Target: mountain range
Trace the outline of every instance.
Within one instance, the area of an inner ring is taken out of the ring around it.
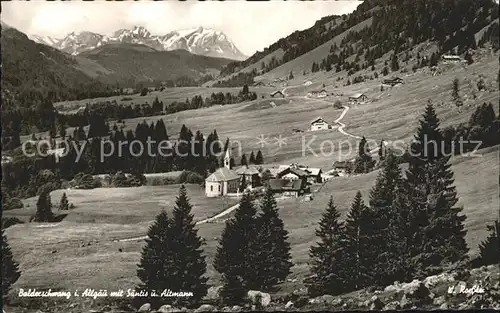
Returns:
[[[172,31],[164,35],[153,35],[145,28],[141,26],[134,26],[133,29],[121,29],[114,32],[109,36],[87,31],[69,33],[65,38],[56,38],[48,36],[31,35],[30,38],[36,42],[50,46],[72,55],[76,55],[109,44],[118,44],[122,43],[131,44],[140,44],[145,45],[159,51],[185,50],[191,53],[206,56],[236,60],[243,60],[247,58],[224,33],[208,28],[201,27],[182,30]]]

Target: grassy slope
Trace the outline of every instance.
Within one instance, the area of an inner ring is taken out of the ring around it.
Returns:
[[[133,287],[137,281],[135,271],[143,242],[112,242],[116,238],[124,238],[144,235],[148,226],[147,222],[163,205],[170,209],[177,186],[167,187],[149,187],[68,192],[69,200],[74,202],[77,207],[64,222],[53,227],[39,227],[35,224],[27,224],[10,227],[6,231],[16,259],[20,262],[23,274],[16,284],[16,288],[63,288],[71,290],[77,288],[105,288],[109,290]],[[337,205],[344,218],[350,204],[357,190],[361,191],[366,198],[378,172],[373,172],[366,175],[348,178],[340,177],[324,185],[311,202],[304,202],[300,199],[290,199],[279,202],[280,214],[290,235],[294,268],[289,278],[303,278],[308,272],[308,249],[315,240],[314,232],[329,197],[333,195]],[[458,205],[463,206],[467,217],[466,225],[468,230],[467,241],[473,255],[477,252],[477,244],[486,237],[485,225],[496,218],[495,208],[499,207],[497,177],[485,173],[498,166],[500,146],[481,150],[482,158],[458,157],[452,159],[452,167],[455,173],[457,191],[460,198]],[[200,235],[208,242],[204,248],[208,264],[208,274],[213,283],[217,283],[219,276],[211,265],[217,244],[217,238],[221,233],[224,223],[200,225]],[[200,193],[198,187],[190,186],[188,192],[194,206],[195,218],[205,217],[217,211],[215,203],[222,200],[206,199]],[[285,283],[284,291],[298,287],[297,283]],[[122,216],[119,220],[105,218],[114,214]],[[55,191],[52,198],[56,200],[61,191]],[[136,217],[124,220],[129,214]],[[30,199],[31,208],[35,199]],[[212,207],[211,211],[206,211],[206,207]],[[163,204],[162,199],[169,202]]]

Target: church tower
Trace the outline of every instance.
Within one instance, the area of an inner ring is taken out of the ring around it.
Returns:
[[[231,169],[231,162],[230,147],[228,147],[228,149],[226,151],[224,159],[224,167],[229,168],[227,169]]]

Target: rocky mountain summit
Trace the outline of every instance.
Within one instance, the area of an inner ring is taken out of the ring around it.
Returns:
[[[140,44],[148,46],[159,51],[169,51],[181,49],[191,53],[200,55],[238,60],[242,60],[246,58],[228,37],[223,33],[210,28],[199,27],[190,29],[172,31],[163,35],[154,35],[148,30],[141,26],[135,26],[131,29],[121,29],[114,32],[109,36],[87,31],[77,32],[72,32],[60,39],[48,36],[42,36],[34,35],[30,36],[32,40],[55,48],[73,55],[77,55],[83,52],[95,49],[104,45],[125,43]]]

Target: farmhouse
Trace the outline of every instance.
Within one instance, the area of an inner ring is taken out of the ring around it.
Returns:
[[[309,98],[310,97],[313,97],[322,98],[327,96],[327,91],[324,89],[317,91],[312,91],[308,93]]]
[[[305,171],[307,174],[307,182],[312,184],[317,183],[322,183],[322,172],[321,168],[316,168],[302,167],[301,169]]]
[[[311,124],[311,131],[325,130],[330,128],[330,126],[322,117],[318,117],[314,119],[313,119],[310,124]]]
[[[357,103],[366,101],[368,98],[365,94],[361,93],[358,93],[351,96],[349,96],[349,101],[353,103]]]
[[[244,178],[248,185],[252,187],[253,188],[260,186],[260,178],[258,169],[252,166],[243,166],[236,170],[236,174],[240,176],[243,181]]]
[[[307,191],[307,187],[304,181],[300,180],[275,179],[274,179],[269,179],[269,189],[274,193],[279,193],[285,196],[289,196],[296,197],[303,195]]]
[[[266,86],[266,84],[262,81],[258,81],[260,82],[256,82],[253,86]]]
[[[278,91],[280,90],[276,91],[275,90],[272,94],[271,92],[271,97],[276,98],[284,98],[285,96],[282,91]]]
[[[218,169],[205,179],[205,193],[207,197],[213,197],[224,196],[233,193],[237,193],[239,188],[240,180],[240,176],[231,170],[230,159],[230,149],[228,149],[224,158],[224,167]]]
[[[281,179],[292,180],[300,180],[304,182],[304,184],[307,180],[308,173],[304,170],[300,169],[296,166],[291,166],[286,168],[277,174],[277,178]]]
[[[442,58],[443,63],[458,63],[462,62],[462,60],[460,56],[454,55],[443,55]]]
[[[351,162],[347,161],[336,161],[333,165],[333,171],[336,177],[337,176],[346,176],[348,175],[352,165]]]
[[[383,84],[392,86],[392,87],[397,85],[402,84],[404,83],[403,79],[402,79],[399,77],[394,77],[390,79],[387,79],[383,80]]]

